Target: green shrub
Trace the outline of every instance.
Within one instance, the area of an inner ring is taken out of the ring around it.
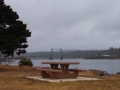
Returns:
[[[18,63],[19,65],[20,66],[33,66],[33,64],[31,60],[26,58],[21,59]]]

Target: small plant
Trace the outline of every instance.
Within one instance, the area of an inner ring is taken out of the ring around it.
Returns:
[[[21,59],[18,63],[19,65],[20,66],[33,66],[33,64],[31,60],[26,58]]]

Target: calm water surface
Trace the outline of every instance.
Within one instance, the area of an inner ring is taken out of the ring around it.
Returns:
[[[73,68],[86,69],[84,70],[89,69],[101,70],[106,71],[111,74],[117,74],[115,73],[120,72],[120,60],[111,60],[107,59],[103,60],[101,59],[97,60],[87,59],[62,59],[64,60],[56,59],[51,60],[43,59],[31,59],[33,63],[34,66],[44,67],[48,66],[46,67],[50,67],[50,65],[44,64],[43,65],[40,63],[48,61],[51,62],[59,61],[60,62],[80,62],[79,66],[78,64],[76,65],[71,65],[68,67]],[[16,62],[9,63],[11,65],[18,65],[19,60],[14,61]],[[8,63],[3,63],[3,64],[7,64]]]

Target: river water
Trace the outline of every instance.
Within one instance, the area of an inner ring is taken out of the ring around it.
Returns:
[[[53,62],[57,61],[62,62],[80,62],[80,64],[74,65],[70,65],[69,68],[75,68],[87,70],[90,69],[100,70],[105,71],[110,74],[117,74],[115,73],[120,72],[120,60],[118,60],[114,59],[116,60],[112,59],[113,60],[107,59],[99,59],[95,60],[94,58],[94,60],[90,59],[62,59],[64,60],[56,59],[51,60],[45,59],[31,59],[33,63],[34,66],[43,67],[50,67],[50,65],[44,64],[40,64],[43,62],[50,61],[48,62]],[[18,64],[19,60],[15,60],[15,62],[8,63],[6,62],[2,62],[2,64],[19,65]]]

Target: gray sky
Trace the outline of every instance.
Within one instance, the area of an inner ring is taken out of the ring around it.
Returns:
[[[27,24],[28,29],[32,32],[32,36],[28,38],[28,42],[29,46],[26,50],[29,52],[42,51],[47,51],[51,50],[51,48],[57,49],[61,48],[64,50],[68,49],[83,50],[98,50],[109,49],[110,47],[114,47],[119,48],[120,46],[120,0],[5,0],[6,4],[11,6],[12,9],[17,12],[20,18],[23,22]]]

